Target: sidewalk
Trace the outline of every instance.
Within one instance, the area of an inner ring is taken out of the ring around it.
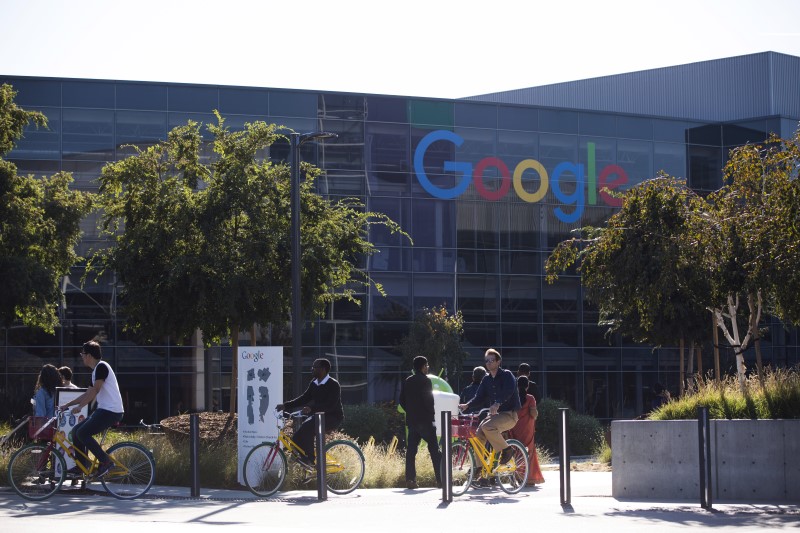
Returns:
[[[619,501],[611,497],[611,472],[571,472],[571,505],[561,507],[558,471],[545,471],[546,483],[511,496],[495,489],[470,490],[449,504],[441,501],[441,489],[361,489],[345,496],[329,495],[328,501],[318,502],[316,490],[279,493],[277,498],[259,500],[246,491],[202,489],[200,498],[191,498],[189,488],[155,487],[142,499],[122,502],[102,493],[61,493],[46,502],[39,503],[23,501],[9,489],[0,490],[0,529],[16,533],[40,532],[46,528],[76,530],[103,529],[114,533],[141,532],[146,528],[148,533],[175,533],[206,530],[209,525],[236,526],[240,530],[287,528],[291,531],[404,532],[414,528],[421,530],[481,531],[485,528],[506,527],[554,531],[587,530],[641,531],[644,526],[659,531],[676,531],[698,526],[711,526],[717,530],[756,531],[766,528],[779,529],[800,528],[800,506],[735,503],[714,504],[712,511],[706,511],[696,502]]]

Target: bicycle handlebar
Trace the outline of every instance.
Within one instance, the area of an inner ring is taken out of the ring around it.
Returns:
[[[490,408],[483,408],[477,412],[471,413],[466,413],[459,409],[459,416],[464,416],[477,417],[481,415],[490,411]]]

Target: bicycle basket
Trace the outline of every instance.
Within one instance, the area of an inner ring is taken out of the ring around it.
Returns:
[[[50,419],[50,417],[31,416],[28,425],[28,436],[30,439],[49,440],[53,438],[55,429],[53,424],[44,429],[37,435],[36,434]]]
[[[456,417],[452,417],[451,421],[453,437],[465,439],[475,436],[475,432],[480,422],[477,417],[469,416],[460,416]]]

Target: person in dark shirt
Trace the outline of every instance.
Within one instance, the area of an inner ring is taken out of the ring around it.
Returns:
[[[541,401],[541,397],[536,383],[531,377],[531,366],[527,363],[521,363],[518,368],[517,377],[523,376],[528,379],[528,385],[527,394],[532,395],[537,403]],[[525,403],[524,402],[521,398],[521,403]]]
[[[463,411],[469,410],[474,402],[489,401],[489,415],[481,422],[475,435],[483,444],[488,440],[494,450],[500,452],[500,463],[505,464],[511,459],[513,451],[501,433],[511,429],[516,425],[521,404],[516,379],[511,371],[501,368],[501,356],[499,352],[491,348],[486,351],[484,360],[488,374],[483,378],[473,399],[458,406]]]
[[[468,386],[464,388],[460,396],[460,403],[468,403],[475,395],[480,383],[486,374],[487,373],[485,368],[481,366],[477,366],[473,369],[472,382]],[[466,413],[471,413],[476,412],[488,406],[486,403],[476,403],[471,405],[470,410]]]
[[[405,471],[406,483],[409,489],[417,489],[415,461],[419,444],[422,439],[426,442],[433,466],[437,485],[441,487],[441,458],[435,426],[435,414],[432,382],[427,376],[429,367],[427,359],[423,356],[418,356],[413,359],[414,374],[406,379],[402,384],[399,403],[405,411],[408,430]]]
[[[314,361],[312,368],[312,374],[314,378],[301,396],[276,406],[277,411],[291,411],[303,405],[302,413],[307,415],[313,412],[323,412],[325,416],[325,432],[333,431],[340,426],[344,419],[340,383],[329,375],[331,365],[327,359],[321,358]],[[314,462],[313,455],[314,431],[313,418],[309,417],[295,431],[293,437],[294,442],[301,448],[304,454],[299,456],[298,460],[308,466],[313,466]]]

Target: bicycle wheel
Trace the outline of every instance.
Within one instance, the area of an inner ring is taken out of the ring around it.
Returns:
[[[525,486],[528,475],[529,463],[526,450],[522,443],[513,439],[506,441],[513,451],[511,459],[506,463],[497,466],[495,470],[496,477],[498,484],[503,491],[510,494],[518,493]]]
[[[365,472],[365,462],[363,454],[360,448],[352,442],[343,440],[337,440],[329,443],[326,447],[326,482],[328,490],[336,494],[348,494],[357,488],[363,480]]]
[[[47,445],[39,444],[31,444],[16,451],[11,457],[8,464],[8,479],[11,486],[20,496],[29,500],[38,501],[45,500],[59,490],[66,476],[66,463],[62,455],[56,450]]]
[[[115,463],[107,474],[101,478],[101,482],[106,491],[116,498],[126,500],[135,498],[144,495],[151,487],[155,478],[155,462],[149,450],[137,443],[129,442],[120,442],[110,447],[107,452],[112,458]]]
[[[475,461],[473,452],[465,442],[461,441],[452,444],[451,459],[451,465],[452,481],[451,488],[453,496],[459,496],[465,493],[469,488],[474,476],[474,470]]]
[[[256,446],[247,454],[243,466],[243,476],[245,484],[250,491],[257,496],[268,497],[277,492],[285,481],[287,472],[287,461],[284,453],[276,443],[266,442]]]

